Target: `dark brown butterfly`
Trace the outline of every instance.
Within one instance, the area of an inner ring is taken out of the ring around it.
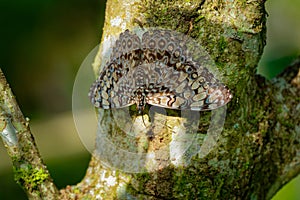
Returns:
[[[91,101],[95,107],[105,109],[126,107],[135,103],[140,114],[143,110],[145,105],[148,104],[173,109],[188,109],[198,111],[210,110],[215,109],[226,104],[232,99],[232,95],[227,87],[219,81],[213,73],[209,71],[207,63],[208,57],[201,52],[198,54],[203,54],[197,57],[197,48],[190,50],[190,43],[186,36],[167,30],[156,29],[146,31],[140,36],[127,30],[121,33],[114,46],[109,60],[104,67],[99,76],[90,89],[89,96]]]

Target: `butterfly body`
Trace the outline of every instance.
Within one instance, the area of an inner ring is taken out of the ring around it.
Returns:
[[[214,74],[210,71],[198,61],[196,61],[188,50],[187,42],[185,37],[167,30],[156,30],[146,31],[141,38],[136,34],[127,31],[121,34],[118,40],[116,41],[109,60],[95,82],[91,87],[89,96],[95,107],[107,109],[125,107],[136,103],[138,112],[141,113],[147,103],[148,104],[173,109],[187,109],[200,111],[205,110],[211,110],[227,104],[231,100],[232,96],[228,88],[217,79]]]

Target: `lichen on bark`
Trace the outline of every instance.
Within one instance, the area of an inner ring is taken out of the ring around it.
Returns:
[[[88,185],[103,184],[104,189],[95,190],[96,194],[105,193],[105,199],[240,199],[270,199],[280,187],[285,182],[299,173],[299,118],[299,105],[297,97],[299,90],[283,77],[268,81],[256,74],[256,68],[265,44],[266,24],[266,13],[264,7],[264,1],[257,0],[247,1],[193,1],[137,0],[135,1],[125,1],[116,5],[116,1],[107,1],[106,21],[102,42],[111,35],[116,36],[126,29],[132,29],[136,26],[145,27],[157,27],[174,30],[183,33],[192,37],[204,47],[214,60],[218,69],[225,79],[221,80],[231,89],[234,97],[227,109],[226,120],[221,136],[217,140],[217,144],[205,157],[193,156],[187,166],[179,166],[169,165],[155,171],[135,174],[109,169],[103,169],[103,163],[94,155],[87,175],[80,185],[83,189]],[[98,178],[104,172],[117,179],[120,187],[105,185],[102,179]],[[100,50],[94,64],[95,71],[99,72],[104,49]],[[198,132],[206,130],[205,125],[209,124],[210,117],[203,117]],[[92,184],[86,184],[87,180],[96,181]],[[117,20],[118,24],[108,23]],[[177,125],[172,124],[170,129]],[[116,8],[119,12],[114,12]]]
[[[209,130],[210,119],[214,116],[218,120],[224,113],[217,114],[212,112],[203,113],[192,144],[192,150],[199,153],[187,155],[188,159],[177,165],[171,162],[166,165],[158,165],[151,171],[145,170],[139,173],[131,173],[107,166],[105,162],[94,152],[85,177],[79,184],[61,190],[61,196],[57,199],[269,199],[287,182],[300,173],[300,107],[299,98],[300,94],[299,83],[299,59],[282,74],[270,81],[256,74],[256,68],[265,44],[266,22],[266,13],[264,7],[265,1],[259,0],[226,1],[184,0],[126,0],[122,1],[108,0],[106,10],[106,19],[102,41],[105,45],[100,48],[93,65],[95,74],[99,73],[107,49],[111,48],[111,43],[106,43],[112,37],[116,37],[126,29],[156,27],[175,30],[191,37],[201,44],[214,60],[219,71],[223,76],[222,80],[231,90],[233,94],[233,100],[227,106],[225,123],[221,133],[211,139],[212,143],[207,154],[201,154],[199,150],[207,137],[205,133]],[[159,120],[154,120],[150,131],[145,128],[144,132],[159,135],[161,139],[150,141],[147,145],[143,143],[137,143],[144,145],[140,150],[147,150],[146,146],[154,153],[156,161],[155,149],[173,142],[172,133],[182,133],[186,131],[180,124],[187,123],[177,112],[169,111],[166,121],[165,127],[160,126]],[[30,163],[34,158],[37,163],[36,168],[26,167],[27,171],[33,179],[27,182],[30,188],[43,187],[57,195],[56,187],[52,187],[50,176],[42,175],[48,171],[41,163],[38,156],[33,157],[39,153],[35,149],[23,157]],[[102,116],[99,126],[126,148],[131,148],[124,132],[113,123],[111,111],[100,110],[98,114]],[[20,128],[26,133],[30,130],[24,119],[19,123],[15,123],[13,127]],[[144,127],[142,117],[147,120],[147,115],[139,116],[133,114],[137,126]],[[25,134],[19,140],[29,141],[30,146],[35,146],[30,134]],[[17,153],[15,159],[20,161],[20,154]],[[1,115],[5,119],[8,124],[7,116]],[[165,160],[161,159],[161,164],[165,164]],[[26,144],[22,150],[26,152]],[[13,153],[15,148],[9,148]],[[19,115],[12,119],[19,119]]]
[[[8,84],[0,68],[0,135],[8,154],[11,158],[13,166],[16,181],[26,193],[29,199],[55,199],[58,195],[58,191],[51,178],[46,166],[43,163],[38,151],[29,127],[28,119],[25,119]]]

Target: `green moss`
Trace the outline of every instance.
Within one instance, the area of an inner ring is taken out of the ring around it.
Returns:
[[[220,39],[218,43],[219,52],[220,51],[224,51],[227,47],[228,44],[227,43],[225,40],[226,39],[222,36],[221,38],[220,36]]]
[[[81,190],[79,188],[75,187],[73,189],[73,193],[76,194],[80,194],[81,192]]]
[[[235,14],[241,18],[232,18],[224,19],[224,16],[212,14],[217,11],[222,12],[225,10],[232,12],[232,7],[221,2],[211,3],[199,1],[183,2],[178,0],[174,1],[167,1],[161,0],[157,1],[153,0],[146,0],[141,7],[141,11],[145,17],[144,24],[145,27],[160,27],[174,30],[188,35],[197,40],[214,60],[219,71],[224,76],[222,82],[226,84],[230,89],[243,84],[239,82],[245,80],[249,73],[255,71],[256,65],[259,58],[257,52],[261,53],[263,48],[257,44],[257,39],[263,35],[259,34],[255,35],[252,33],[256,31],[261,31],[261,29],[250,30],[247,21],[241,21],[248,12],[254,5],[243,7],[239,4],[244,4],[244,2],[236,2],[236,7],[246,8],[236,13]],[[246,23],[247,27],[242,26]],[[257,20],[260,24],[261,20]],[[197,6],[190,6],[192,5],[199,5]],[[260,17],[255,15],[256,18]]]
[[[257,153],[260,148],[260,143],[254,140],[254,136],[267,135],[269,125],[262,123],[269,111],[265,109],[269,103],[267,98],[263,98],[263,94],[256,90],[255,80],[251,75],[254,71],[263,46],[259,41],[264,38],[264,32],[260,29],[261,21],[256,17],[246,15],[256,15],[256,12],[247,10],[257,10],[254,3],[241,7],[246,1],[236,1],[232,3],[225,3],[221,1],[210,2],[206,1],[152,0],[145,0],[140,7],[143,18],[141,23],[145,27],[158,27],[170,29],[189,35],[203,46],[215,62],[219,71],[224,77],[222,81],[231,89],[234,99],[228,105],[227,120],[221,136],[218,140],[218,145],[204,158],[193,157],[188,167],[165,168],[155,173],[136,174],[125,190],[134,195],[141,194],[154,195],[162,198],[173,190],[168,197],[180,199],[217,199],[224,198],[231,199],[242,194],[241,188],[249,190],[249,177],[260,174],[259,167],[253,168],[253,163],[259,161],[261,155]],[[201,113],[198,133],[205,135],[210,124],[211,112]],[[179,116],[174,110],[167,110],[167,116]],[[226,16],[226,13],[235,12],[231,5],[235,5],[236,13]],[[135,114],[137,110],[134,106],[129,109]],[[257,20],[252,30],[252,19]],[[146,108],[145,113],[150,109]]]
[[[245,162],[243,166],[243,167],[245,170],[249,169],[250,164],[249,160],[248,162]]]
[[[45,171],[42,169],[33,168],[31,165],[23,164],[22,164],[20,168],[14,168],[15,179],[18,184],[23,187],[25,187],[26,190],[36,190],[45,180],[49,178],[49,174]]]
[[[134,177],[135,180],[139,182],[139,186],[138,189],[137,187],[138,191],[143,191],[144,189],[145,184],[151,180],[151,174],[147,173],[139,173],[141,174],[136,174]]]
[[[212,115],[211,111],[205,111],[207,112],[202,112],[200,116],[199,122],[198,133],[202,133],[206,134],[209,127],[211,118],[211,113]]]
[[[173,1],[155,0],[148,0],[143,2],[143,5],[140,5],[141,11],[144,15],[146,19],[145,24],[148,27],[161,27],[176,30],[180,32],[185,33],[189,30],[191,19],[196,17],[197,11],[196,9],[190,6],[190,1],[183,2],[178,0]]]

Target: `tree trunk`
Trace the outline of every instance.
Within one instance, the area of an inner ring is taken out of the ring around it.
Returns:
[[[135,1],[107,1],[106,20],[102,42],[103,44],[111,37],[116,37],[126,29],[133,30],[136,26],[147,27],[157,27],[174,30],[188,35],[196,40],[207,50],[217,65],[218,71],[225,76],[222,81],[231,89],[234,98],[228,105],[225,124],[222,132],[214,135],[214,130],[205,136],[205,131],[210,123],[214,113],[201,114],[199,129],[194,133],[195,137],[187,138],[194,140],[187,153],[192,152],[192,157],[184,160],[182,164],[164,163],[169,157],[151,146],[169,146],[173,138],[169,141],[171,133],[185,133],[186,129],[180,125],[183,119],[178,117],[174,122],[174,116],[166,116],[166,126],[161,126],[160,114],[156,114],[149,129],[144,127],[142,120],[136,120],[135,126],[140,125],[146,129],[142,134],[151,132],[155,135],[159,135],[160,141],[152,140],[148,145],[148,154],[153,153],[154,157],[149,161],[157,163],[155,170],[134,174],[108,168],[101,159],[116,149],[104,147],[108,150],[99,156],[97,150],[103,138],[97,137],[98,146],[95,151],[86,176],[78,186],[83,191],[92,192],[105,199],[130,199],[135,197],[145,199],[270,199],[282,185],[299,173],[300,139],[299,116],[299,87],[291,84],[291,77],[295,77],[299,66],[295,65],[290,73],[286,73],[271,81],[267,81],[256,74],[256,68],[264,47],[266,34],[264,1],[235,1],[231,2],[211,1],[166,1],[139,0]],[[101,123],[102,131],[116,136],[110,141],[117,146],[117,141],[128,141],[128,136],[118,127],[119,123],[112,123],[108,129],[108,125],[112,120],[112,111],[100,111]],[[100,48],[94,64],[94,71],[98,74],[105,52]],[[115,164],[114,159],[118,159],[128,164],[131,159],[124,154],[117,153],[118,158],[112,158],[109,162]],[[121,147],[128,151],[127,145]],[[200,139],[204,132],[205,139]],[[143,119],[148,119],[146,114]]]
[[[129,126],[121,121],[129,116],[127,112],[118,111],[118,124],[115,120],[115,110],[98,110],[100,119],[95,150],[85,177],[78,185],[68,187],[61,191],[60,199],[207,199],[270,199],[286,183],[300,173],[300,103],[299,60],[278,77],[268,81],[256,74],[256,68],[264,48],[266,36],[266,14],[263,0],[233,1],[211,1],[199,0],[187,1],[127,0],[119,1],[107,0],[106,15],[102,43],[106,43],[112,37],[116,37],[126,29],[156,27],[173,30],[187,35],[195,39],[209,54],[216,64],[216,68],[223,78],[222,82],[227,85],[233,95],[233,99],[228,103],[227,107],[200,113],[200,121],[195,130],[189,128],[194,126],[186,118],[173,113],[165,115],[155,111],[150,121],[147,112],[140,115],[133,114],[134,124]],[[94,63],[94,70],[97,75],[103,64],[103,60],[106,55],[104,49],[113,48],[109,45],[100,48]],[[174,162],[173,145],[177,148],[185,148],[178,162]],[[130,132],[132,128],[138,133],[138,138],[127,135],[126,130]],[[145,167],[137,171],[129,165],[133,163]],[[149,139],[149,135],[155,135],[154,139]],[[210,129],[212,122],[215,128]],[[124,127],[119,126],[123,123]]]

